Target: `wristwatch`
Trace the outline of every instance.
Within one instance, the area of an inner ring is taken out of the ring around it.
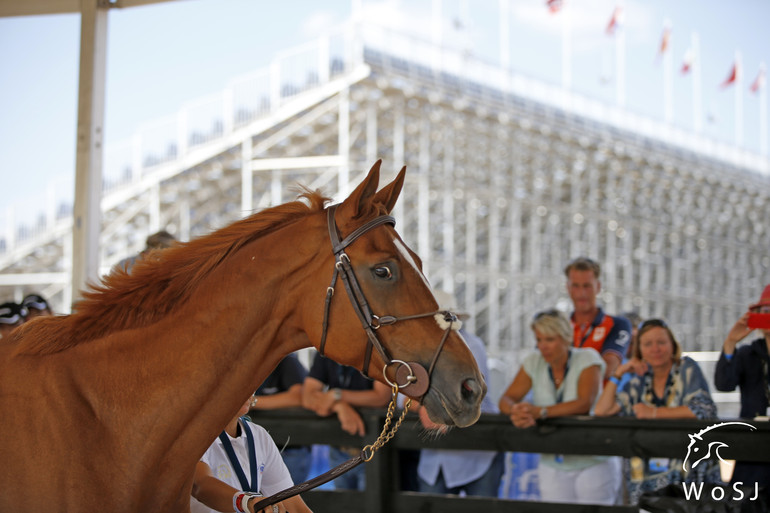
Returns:
[[[333,388],[331,390],[335,402],[339,402],[342,398],[342,390],[339,388]]]
[[[540,410],[540,419],[542,420],[546,419],[548,414],[547,409],[546,407],[542,407]]]

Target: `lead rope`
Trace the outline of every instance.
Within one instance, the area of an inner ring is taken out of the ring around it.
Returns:
[[[387,410],[386,419],[382,430],[375,442],[364,447],[359,455],[345,462],[314,478],[291,487],[259,501],[253,507],[254,511],[259,511],[284,500],[313,489],[334,479],[364,462],[369,462],[377,451],[393,438],[405,418],[411,404],[411,398],[407,398],[401,414],[392,425],[399,390],[398,386],[392,386],[392,398]]]

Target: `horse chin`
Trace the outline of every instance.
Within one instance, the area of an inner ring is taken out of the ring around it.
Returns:
[[[479,419],[481,412],[481,399],[474,405],[470,405],[464,400],[462,396],[453,401],[431,387],[423,400],[423,405],[426,409],[429,417],[434,423],[441,424],[448,426],[467,427],[473,424]]]

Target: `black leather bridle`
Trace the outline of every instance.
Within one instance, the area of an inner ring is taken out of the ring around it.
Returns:
[[[437,311],[401,317],[386,315],[382,316],[374,315],[356,277],[345,249],[361,236],[373,228],[385,224],[395,225],[395,219],[388,215],[381,215],[365,223],[342,240],[335,222],[335,214],[338,204],[327,208],[327,221],[329,234],[335,259],[335,266],[331,282],[326,295],[321,339],[318,351],[323,355],[325,350],[331,301],[334,295],[337,279],[341,277],[351,303],[368,337],[368,341],[361,371],[367,377],[373,348],[377,351],[385,365],[383,369],[383,377],[391,386],[396,387],[406,395],[415,398],[422,398],[429,388],[430,377],[450,332],[459,326],[457,315],[448,311]],[[375,333],[383,326],[392,325],[399,321],[438,316],[448,324],[427,371],[419,362],[408,362],[392,358]],[[392,382],[387,373],[392,365],[397,365]]]
[[[374,228],[384,224],[395,226],[395,219],[387,215],[381,215],[367,222],[342,240],[339,234],[334,217],[338,204],[327,208],[327,223],[335,260],[333,276],[325,298],[323,324],[319,351],[323,356],[326,343],[331,301],[333,297],[337,279],[341,277],[352,305],[367,335],[368,339],[364,360],[361,372],[366,376],[371,359],[372,348],[375,348],[384,362],[383,376],[393,389],[393,405],[397,390],[410,397],[422,399],[429,387],[430,377],[450,332],[454,329],[459,329],[458,317],[452,312],[442,310],[402,317],[374,315],[356,277],[345,249],[362,235]],[[447,325],[444,334],[427,370],[419,363],[392,359],[378,338],[376,333],[379,328],[404,320],[416,319],[432,317],[443,320]],[[375,449],[367,445],[360,454],[320,475],[310,480],[293,486],[274,495],[261,500],[254,505],[254,510],[258,511],[301,493],[315,488],[341,475],[373,457]],[[398,365],[392,382],[387,375],[387,369],[393,365]],[[396,433],[394,429],[388,438]],[[384,430],[388,429],[387,421]]]

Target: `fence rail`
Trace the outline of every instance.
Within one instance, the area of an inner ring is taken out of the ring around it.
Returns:
[[[425,438],[416,416],[410,414],[393,440],[379,451],[366,466],[367,487],[365,492],[341,491],[314,491],[302,495],[314,511],[385,513],[396,511],[444,512],[448,513],[474,511],[497,512],[510,511],[538,513],[552,511],[568,512],[629,513],[639,509],[631,506],[555,505],[550,503],[486,498],[461,498],[399,491],[398,451],[404,449],[471,449],[538,453],[616,455],[623,456],[685,458],[690,434],[694,434],[720,421],[684,420],[643,420],[628,418],[573,417],[549,419],[530,429],[516,429],[505,416],[484,414],[476,424],[468,428],[452,430],[441,438]],[[327,444],[345,446],[362,446],[373,442],[381,430],[385,417],[384,409],[362,409],[367,434],[362,438],[342,432],[336,417],[320,418],[305,410],[255,411],[251,417],[270,432],[279,447],[289,440],[292,445]],[[745,461],[770,462],[770,422],[748,420],[757,430],[749,431],[745,426],[727,425],[718,428],[718,439],[729,446],[722,451],[722,457]]]

